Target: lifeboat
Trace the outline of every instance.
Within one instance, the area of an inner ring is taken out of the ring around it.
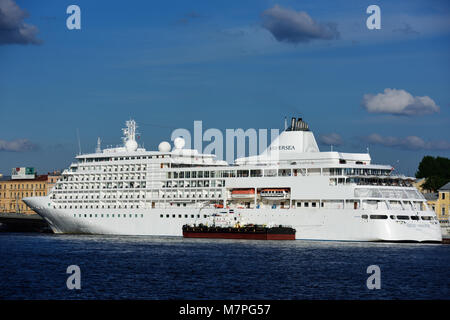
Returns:
[[[235,199],[241,199],[250,198],[254,198],[255,194],[255,189],[235,189],[231,191],[231,197]]]

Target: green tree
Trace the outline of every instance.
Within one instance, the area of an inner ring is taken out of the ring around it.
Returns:
[[[425,178],[426,180],[424,184],[423,183],[423,188],[434,192],[437,192],[438,189],[450,181],[450,159],[441,157],[424,156],[418,167],[418,171],[416,173],[416,178]]]

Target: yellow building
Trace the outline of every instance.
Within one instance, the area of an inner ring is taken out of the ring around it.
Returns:
[[[440,221],[449,221],[450,205],[450,182],[439,189],[437,193],[429,194],[425,194],[425,197],[429,206],[435,211],[437,216]]]
[[[61,175],[60,171],[52,171],[54,172],[49,173],[51,172],[48,173],[47,186],[47,194],[50,193],[51,190],[59,179]]]
[[[35,212],[28,207],[22,200],[22,198],[36,196],[46,196],[59,178],[61,173],[57,172],[53,172],[46,175],[36,175],[34,169],[35,168],[14,168],[12,171],[12,176],[4,176],[0,177],[0,213],[15,213],[34,214]]]
[[[19,179],[15,180],[8,177],[3,177],[4,179],[0,180],[0,213],[16,213],[35,214],[21,199],[25,197],[36,196],[43,196],[47,195],[47,185],[48,175],[40,175],[42,176],[37,176],[33,179]]]
[[[22,198],[33,197],[46,196],[50,191],[58,180],[61,175],[59,171],[54,171],[45,175],[36,175],[34,168],[13,168],[11,172],[11,176],[4,176],[0,177],[0,213],[17,213],[34,214],[35,212],[28,207],[22,200]]]

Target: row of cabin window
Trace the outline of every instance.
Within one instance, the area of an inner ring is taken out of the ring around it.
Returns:
[[[79,196],[75,196],[69,195],[71,196],[64,195],[64,199],[62,194],[54,194],[51,198],[56,200],[69,199],[100,199],[100,195],[96,195],[96,198],[94,195],[88,196],[89,195],[84,196],[80,196],[80,198],[77,197]],[[134,198],[138,199],[140,198],[144,199],[146,197],[145,194],[141,195],[137,194],[136,196],[131,195],[133,194],[127,195],[126,194],[123,198],[121,194],[118,197],[114,194],[109,194],[107,195],[103,195],[102,199],[134,199]]]
[[[160,214],[160,218],[164,218],[164,217],[168,218],[173,217],[171,218],[176,218],[177,216],[176,214],[171,214],[173,215],[168,214],[164,215],[165,214]],[[183,215],[178,213],[178,218],[183,218]],[[189,215],[185,213],[184,218],[189,218]],[[191,213],[190,218],[195,218],[195,215]],[[201,215],[197,214],[196,218],[200,218],[200,216]],[[204,218],[206,218],[209,216],[207,215],[203,215]]]
[[[318,202],[311,202],[311,207],[318,207]],[[303,205],[303,207],[309,207],[309,202],[304,202]],[[302,202],[297,202],[297,207],[302,207]],[[321,207],[324,207],[324,202],[322,202],[321,205]]]
[[[133,182],[130,182],[130,184],[124,184],[120,186],[114,185],[116,186],[110,185],[88,185],[75,186],[71,185],[61,184],[56,187],[55,186],[55,190],[98,190],[119,189],[141,189],[146,188],[146,183],[144,182],[140,184],[138,183],[134,184]]]
[[[124,157],[104,158],[86,158],[78,159],[78,162],[82,163],[99,162],[107,161],[111,161],[116,160],[114,161],[123,160],[136,160],[147,159],[160,158],[164,158],[164,155],[155,155],[153,156],[140,156]]]
[[[124,181],[129,180],[135,181],[141,179],[141,180],[145,180],[147,175],[143,174],[133,174],[129,176],[124,177],[119,175],[105,175],[95,174],[95,175],[91,180],[89,176],[85,177],[81,176],[80,177],[74,176],[76,177],[69,177],[61,180],[59,181],[68,182],[73,182],[84,181],[88,182],[116,180]],[[103,179],[100,178],[103,177]]]
[[[385,169],[372,169],[352,168],[331,168],[329,169],[330,175],[373,175],[377,176],[384,175],[389,175],[391,172],[391,170]]]
[[[412,216],[404,215],[400,215],[394,216],[396,215],[390,215],[389,218],[393,220],[397,219],[400,220],[420,220],[420,218],[423,220],[429,221],[432,220],[436,220],[436,217],[430,216],[422,216],[420,217],[416,215],[410,215]],[[383,220],[388,219],[388,216],[386,215],[370,215],[370,220],[371,219],[379,219]],[[368,215],[362,215],[361,218],[364,219],[368,219],[369,217]]]
[[[73,209],[71,208],[78,209],[83,209],[83,206],[81,205],[78,207],[77,205],[71,206],[73,205],[57,205],[59,206],[54,205],[53,208],[66,209]],[[101,208],[101,209],[105,209],[105,207],[108,209],[117,209],[117,208],[121,209],[123,207],[115,205],[114,206],[110,205],[104,206],[106,205],[102,205]],[[129,207],[126,205],[124,205],[124,209],[130,208],[131,209],[136,208],[136,209],[140,208],[138,205],[134,206],[135,205],[130,205]],[[84,205],[84,209],[94,209],[94,207],[93,205],[88,206],[87,204],[85,207]],[[96,204],[95,208],[99,210],[100,206]]]
[[[106,216],[106,218],[110,218],[110,214],[78,214],[78,217],[82,217],[84,216],[85,218],[88,217],[92,218],[93,217],[97,218],[98,216],[98,215],[102,218]],[[139,218],[143,218],[143,214],[134,214],[135,219],[136,218],[141,217]],[[125,219],[127,216],[127,214],[122,214],[122,215]],[[129,218],[133,218],[133,214],[129,214]],[[115,214],[111,214],[111,217],[114,218],[115,216]],[[117,214],[117,217],[120,218],[121,216],[121,214]],[[77,213],[72,216],[77,217]]]
[[[223,177],[251,177],[274,176],[289,176],[298,174],[302,172],[306,169],[264,169],[232,170],[210,171],[195,171],[173,172],[168,172],[168,178],[182,178]],[[355,174],[374,175],[386,175],[390,174],[390,170],[370,169],[342,168],[329,168],[330,175],[342,175],[343,173],[347,175]],[[308,168],[312,171],[317,170],[320,172],[320,168]]]
[[[191,188],[200,187],[223,187],[225,184],[225,180],[183,180],[181,181],[167,181],[163,184],[162,188],[184,188],[193,187]]]

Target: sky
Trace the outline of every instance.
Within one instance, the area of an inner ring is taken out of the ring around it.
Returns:
[[[323,1],[196,1],[43,1],[0,0],[0,173],[8,175],[13,167],[32,166],[41,174],[68,167],[79,150],[78,136],[82,153],[94,152],[98,136],[103,146],[120,144],[124,122],[132,117],[137,121],[141,144],[154,151],[162,140],[170,140],[172,130],[179,128],[193,129],[193,121],[202,120],[204,129],[284,129],[284,117],[302,117],[314,133],[322,151],[365,152],[369,149],[373,163],[393,165],[399,173],[414,175],[421,158],[426,155],[450,157],[450,5],[448,1],[353,1],[345,0]],[[68,29],[66,22],[70,15],[65,11],[73,3],[80,8],[80,29]],[[371,4],[380,7],[381,29],[369,29],[366,22],[372,14],[365,11]]]

